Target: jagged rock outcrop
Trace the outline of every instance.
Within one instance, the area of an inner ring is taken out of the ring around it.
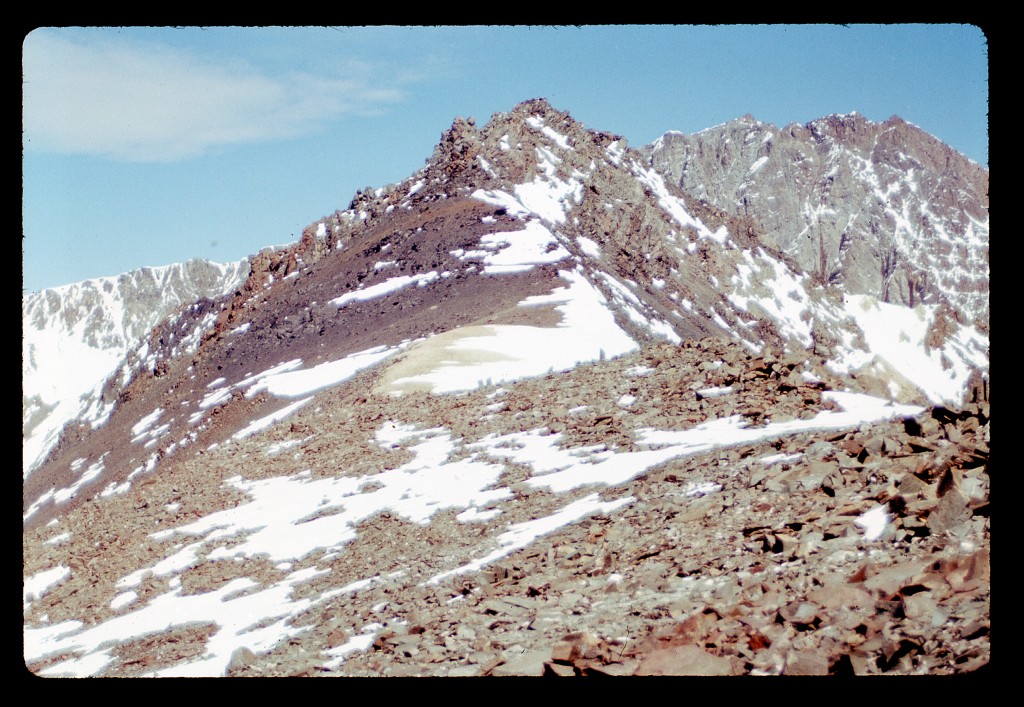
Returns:
[[[918,303],[947,303],[957,319],[987,331],[989,314],[988,171],[897,116],[877,124],[855,113],[776,128],[748,116],[690,135],[670,131],[643,150],[650,163],[686,192],[735,214],[749,215],[761,226],[767,240],[794,257],[802,269],[824,282],[841,283],[847,293],[871,295],[881,301],[913,306]]]

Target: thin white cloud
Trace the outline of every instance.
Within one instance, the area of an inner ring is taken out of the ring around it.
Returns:
[[[301,72],[273,76],[241,63],[215,62],[169,46],[120,38],[65,34],[45,29],[29,35],[24,44],[24,129],[27,148],[67,153],[96,155],[123,161],[175,161],[198,156],[213,148],[296,136],[315,131],[329,121],[348,114],[369,115],[379,113],[385,105],[402,100],[403,92],[358,66],[346,76],[319,76]]]

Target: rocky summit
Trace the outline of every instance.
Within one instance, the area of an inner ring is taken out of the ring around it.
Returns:
[[[689,137],[673,132],[639,151],[536,98],[480,125],[457,118],[421,169],[399,184],[360,191],[348,205],[309,225],[298,242],[230,266],[197,263],[166,278],[191,283],[148,302],[112,282],[86,283],[25,297],[24,424],[24,659],[39,676],[362,676],[944,674],[974,671],[989,663],[990,570],[987,172],[897,118],[877,126],[854,114],[776,130],[749,117]],[[73,381],[62,367],[69,344],[96,363],[94,379]]]
[[[780,129],[749,116],[690,135],[671,131],[643,150],[648,162],[680,188],[734,214],[750,216],[762,226],[772,244],[793,256],[804,270],[825,281],[841,282],[845,291],[914,307],[917,302],[945,303],[960,318],[987,330],[989,317],[988,212],[988,171],[897,116],[877,124],[855,113],[829,116],[803,125],[793,123]]]

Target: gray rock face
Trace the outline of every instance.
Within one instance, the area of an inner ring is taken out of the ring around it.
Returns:
[[[989,314],[988,171],[897,116],[877,124],[855,113],[829,116],[803,125],[791,124],[780,129],[748,116],[690,135],[671,131],[642,150],[651,165],[686,192],[728,211],[757,220],[770,242],[795,258],[802,268],[824,282],[841,283],[848,293],[870,295],[882,301],[912,306],[918,303],[947,303],[961,320],[987,330]]]

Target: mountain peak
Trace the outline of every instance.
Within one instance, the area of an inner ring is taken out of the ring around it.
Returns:
[[[858,136],[867,136],[868,130],[877,125],[860,114],[855,112],[842,114],[833,114],[808,122],[807,127],[813,134],[840,140],[848,143],[856,140]]]
[[[539,115],[544,115],[553,112],[557,112],[545,97],[537,97],[522,101],[512,108],[511,114]]]
[[[768,125],[754,132],[744,118],[691,135],[668,134],[645,149],[649,162],[681,189],[730,212],[751,217],[761,225],[770,243],[795,258],[801,268],[824,281],[842,285],[847,293],[868,295],[881,301],[909,305],[947,303],[960,319],[988,330],[988,173],[926,132],[896,116],[877,124],[857,112],[827,115],[804,124],[793,123],[780,130]],[[957,242],[955,255],[949,246]]]

